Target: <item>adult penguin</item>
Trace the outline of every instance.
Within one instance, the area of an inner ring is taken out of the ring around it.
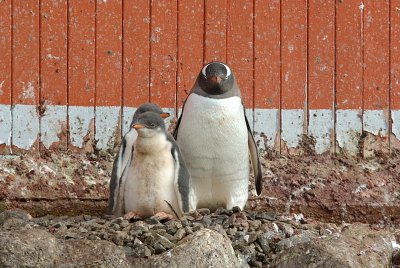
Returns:
[[[192,177],[192,183],[197,199],[197,208],[206,207],[212,209],[223,207],[230,209],[236,205],[243,210],[248,198],[248,186],[250,166],[249,154],[253,168],[257,194],[261,194],[262,186],[262,175],[257,148],[245,113],[245,109],[241,98],[241,94],[234,75],[229,66],[221,62],[210,62],[202,68],[193,87],[184,104],[181,116],[179,118],[174,132],[174,136],[180,148]]]

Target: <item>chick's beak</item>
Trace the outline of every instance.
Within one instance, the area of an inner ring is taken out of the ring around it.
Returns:
[[[133,128],[136,129],[140,129],[146,127],[144,125],[138,124],[133,124]]]

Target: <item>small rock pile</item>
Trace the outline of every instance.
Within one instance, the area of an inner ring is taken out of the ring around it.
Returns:
[[[247,264],[253,267],[260,267],[268,265],[276,256],[276,254],[297,244],[309,241],[313,238],[333,235],[339,230],[335,224],[315,223],[308,223],[301,215],[297,215],[293,218],[277,217],[273,212],[264,212],[242,211],[236,207],[231,210],[221,208],[212,213],[207,209],[200,209],[185,215],[179,220],[161,220],[155,217],[145,219],[129,221],[122,218],[113,218],[109,216],[100,217],[84,215],[73,217],[63,217],[47,216],[39,218],[32,218],[24,211],[4,212],[0,215],[0,231],[9,231],[21,229],[39,229],[46,230],[58,239],[67,240],[73,239],[104,240],[110,241],[123,249],[128,258],[141,258],[161,254],[179,245],[181,240],[188,235],[205,228],[211,229],[230,239],[233,249],[243,264]]]

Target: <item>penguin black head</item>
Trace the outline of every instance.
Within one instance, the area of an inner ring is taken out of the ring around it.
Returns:
[[[138,133],[139,136],[150,137],[155,135],[158,133],[166,133],[166,127],[163,118],[157,113],[150,111],[149,111],[139,114],[136,119],[132,122],[132,127],[135,128]]]
[[[204,66],[199,75],[198,82],[200,87],[207,93],[213,95],[219,95],[224,93],[230,90],[234,83],[234,77],[229,66],[221,62],[214,61],[209,63]]]
[[[170,114],[162,111],[162,110],[158,105],[151,103],[144,103],[138,107],[133,116],[132,122],[131,123],[131,127],[133,127],[134,120],[135,121],[138,117],[138,116],[144,113],[150,111],[159,114],[162,118],[166,118],[169,117]]]

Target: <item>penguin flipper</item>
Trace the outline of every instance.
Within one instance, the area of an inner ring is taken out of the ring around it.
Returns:
[[[171,135],[168,135],[168,139],[172,144],[171,150],[171,154],[174,160],[175,168],[175,176],[174,185],[175,191],[178,201],[179,208],[181,213],[189,212],[189,210],[193,209],[193,195],[191,185],[191,179],[190,174],[187,168],[179,148],[176,142]]]
[[[109,188],[108,213],[111,215],[122,215],[124,212],[123,195],[124,191],[124,187],[128,169],[131,164],[133,151],[134,151],[134,143],[137,137],[137,134],[135,130],[130,130],[123,138],[119,151],[113,163],[113,166]]]
[[[258,150],[251,130],[250,125],[246,116],[245,114],[245,119],[248,132],[248,144],[250,155],[251,161],[253,168],[256,189],[257,195],[260,195],[262,191],[262,177],[261,164],[259,158]]]

